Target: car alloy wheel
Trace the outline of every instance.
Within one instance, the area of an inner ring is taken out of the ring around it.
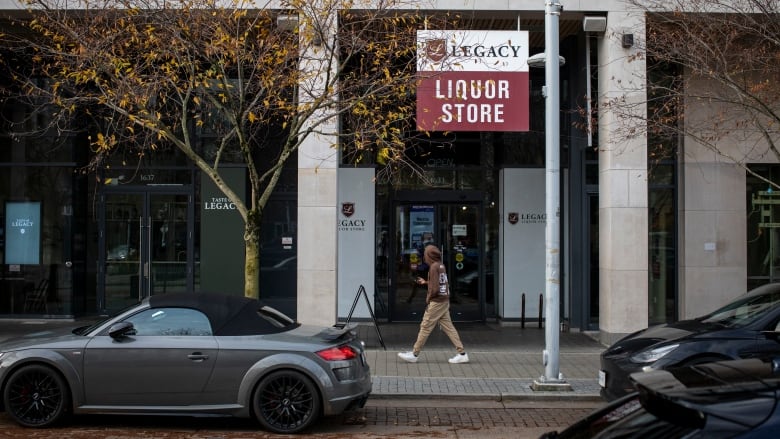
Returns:
[[[319,416],[321,408],[321,402],[316,388],[312,381],[301,373],[294,371],[278,371],[270,374],[261,381],[256,390],[253,403],[254,412],[258,420],[264,428],[277,433],[287,434],[299,432],[310,426]]]
[[[32,427],[48,427],[61,420],[65,413],[68,392],[66,384],[62,377],[55,371],[49,367],[41,365],[32,365],[23,367],[12,374],[6,385],[3,397],[5,409],[14,420],[23,426]]]

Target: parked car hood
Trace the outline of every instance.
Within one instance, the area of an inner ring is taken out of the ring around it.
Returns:
[[[612,345],[604,351],[603,356],[618,356],[635,353],[661,343],[685,342],[695,339],[721,339],[726,338],[730,339],[749,338],[754,336],[739,328],[729,328],[716,323],[706,323],[699,320],[687,320],[678,322],[653,326],[626,336]]]
[[[706,323],[700,320],[686,320],[673,323],[658,325],[630,334],[612,345],[606,350],[604,354],[617,354],[624,351],[634,352],[662,342],[682,341],[694,338],[717,338],[726,337],[730,338],[749,337],[749,335],[744,334],[742,329],[725,327],[716,323]]]

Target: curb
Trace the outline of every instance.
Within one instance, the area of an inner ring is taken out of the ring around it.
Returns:
[[[370,399],[381,400],[396,400],[400,399],[411,400],[440,399],[501,402],[510,401],[569,402],[582,402],[605,403],[605,401],[599,394],[575,394],[559,392],[547,392],[535,394],[519,394],[515,393],[495,394],[462,394],[440,393],[415,394],[405,393],[378,393],[372,392],[369,397]]]

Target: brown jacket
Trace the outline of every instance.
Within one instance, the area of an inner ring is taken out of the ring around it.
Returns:
[[[446,280],[446,270],[442,262],[442,256],[440,251],[435,245],[429,245],[425,247],[423,258],[425,262],[429,265],[429,269],[427,283],[427,292],[426,303],[435,302],[444,302],[449,301],[449,284],[446,285],[446,294],[440,294],[440,272],[444,272]]]

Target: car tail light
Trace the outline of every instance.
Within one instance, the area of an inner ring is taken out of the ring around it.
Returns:
[[[354,349],[349,346],[342,346],[331,348],[316,352],[317,355],[326,361],[337,361],[350,360],[355,358],[359,355]]]

